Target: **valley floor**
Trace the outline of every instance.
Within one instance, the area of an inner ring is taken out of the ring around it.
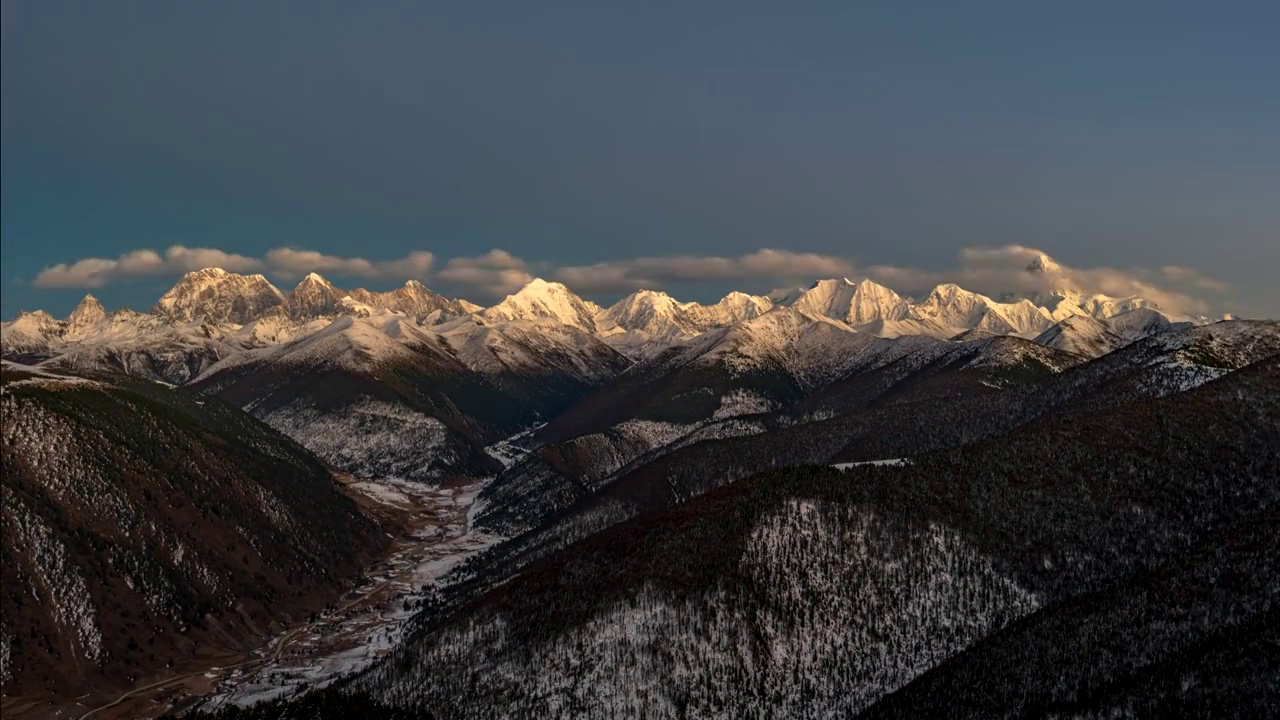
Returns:
[[[366,572],[353,589],[312,620],[281,633],[250,655],[210,655],[206,668],[151,680],[115,699],[83,698],[74,706],[57,709],[51,717],[107,720],[156,717],[170,711],[199,707],[210,710],[229,704],[244,705],[324,686],[341,675],[366,667],[397,644],[418,602],[432,593],[437,581],[465,559],[501,540],[470,528],[469,513],[486,480],[461,479],[436,487],[394,479],[363,481],[339,477],[349,494],[390,527],[402,528],[388,555]],[[7,702],[4,717],[50,717],[50,707]]]

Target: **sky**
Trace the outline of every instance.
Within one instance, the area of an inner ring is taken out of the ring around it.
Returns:
[[[1188,311],[1280,318],[1280,3],[1082,2],[1071,3],[735,2],[98,2],[3,0],[1,314],[41,308],[62,316],[88,291],[109,307],[147,308],[185,271],[206,264],[264,273],[285,290],[312,269],[345,287],[387,288],[412,279],[477,302],[493,302],[535,275],[560,280],[587,297],[606,302],[640,287],[664,288],[681,299],[710,301],[732,288],[757,292],[843,274],[872,277],[906,294],[926,294],[931,282],[953,282],[990,295],[1025,284],[1028,260],[1046,252],[1089,291],[1147,293]]]

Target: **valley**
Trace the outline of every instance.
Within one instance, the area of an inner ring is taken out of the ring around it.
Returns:
[[[284,631],[251,653],[210,653],[204,667],[157,678],[108,701],[89,695],[71,706],[52,710],[25,705],[20,701],[6,702],[5,717],[99,718],[104,719],[149,718],[195,709],[214,711],[226,705],[246,705],[263,700],[291,696],[361,670],[387,654],[400,641],[420,603],[432,601],[443,578],[459,564],[500,539],[470,528],[468,516],[485,481],[461,478],[436,488],[401,480],[359,480],[339,472],[339,481],[349,496],[396,535],[387,553],[358,577],[355,586],[309,620]]]

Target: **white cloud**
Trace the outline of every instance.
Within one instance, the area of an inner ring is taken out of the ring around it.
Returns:
[[[260,259],[209,248],[189,248],[175,244],[162,253],[147,248],[112,258],[88,258],[47,268],[38,274],[33,284],[46,288],[97,288],[112,282],[147,276],[174,275],[215,265],[233,272],[265,272],[281,278],[295,278],[309,272],[379,280],[417,279],[442,283],[492,299],[516,292],[536,276],[560,281],[579,293],[621,293],[679,282],[742,282],[759,288],[787,283],[806,284],[816,279],[854,275],[854,261],[844,257],[766,248],[739,256],[690,256],[644,257],[568,266],[529,262],[498,248],[477,256],[452,258],[433,273],[433,254],[421,250],[390,261],[328,255],[316,251],[287,248],[271,249]],[[1141,295],[1174,312],[1205,313],[1229,288],[1223,283],[1184,266],[1126,269],[1103,267],[1080,268],[1059,264],[1034,247],[1012,245],[961,249],[956,266],[941,271],[890,265],[859,267],[857,277],[869,277],[906,295],[921,298],[938,284],[951,283],[992,296],[1043,294],[1066,288],[1118,297]]]
[[[35,278],[34,285],[45,288],[99,288],[110,283],[149,276],[176,275],[215,266],[236,273],[265,272],[285,278],[298,277],[312,271],[373,279],[403,280],[427,278],[434,259],[430,252],[413,252],[400,259],[388,261],[372,261],[365,259],[327,255],[314,251],[278,248],[269,251],[260,259],[209,248],[191,248],[175,244],[162,253],[149,249],[134,250],[114,258],[85,258],[69,264],[59,264],[44,269]]]
[[[219,267],[230,272],[244,273],[262,270],[262,262],[257,259],[210,248],[187,248],[176,244],[165,251],[164,263],[166,267],[185,272],[193,271],[211,267]],[[122,263],[127,266],[129,257],[137,253],[132,253],[122,257]],[[140,251],[145,254],[151,251]]]
[[[413,252],[401,259],[389,261],[372,261],[363,258],[328,255],[315,251],[286,248],[277,248],[267,252],[264,258],[266,265],[273,274],[293,278],[312,272],[332,274],[342,276],[397,280],[420,279],[427,277],[435,257],[430,252]]]
[[[1010,293],[1022,295],[1068,290],[1119,297],[1142,296],[1171,311],[1190,313],[1207,313],[1210,307],[1205,295],[1218,295],[1230,289],[1225,283],[1180,266],[1165,266],[1157,269],[1137,268],[1127,270],[1107,267],[1080,268],[1059,264],[1041,250],[1018,245],[966,249],[961,250],[959,267],[941,271],[929,271],[890,265],[874,265],[864,269],[867,276],[906,295],[922,296],[939,284],[954,283],[970,290],[994,296]]]
[[[768,280],[772,281],[803,280],[850,274],[854,267],[849,260],[833,256],[765,248],[739,257],[705,256],[681,256],[640,258],[581,266],[564,267],[557,270],[554,278],[582,292],[621,291],[660,286],[668,282],[687,282],[740,280],[745,281]]]
[[[491,297],[498,297],[516,292],[534,278],[528,263],[504,250],[494,249],[480,256],[451,258],[436,276],[440,280],[469,288]]]
[[[85,258],[69,264],[58,264],[44,269],[35,277],[34,286],[47,288],[98,288],[115,281],[154,275],[175,274],[215,266],[234,272],[250,272],[262,269],[263,263],[257,259],[208,248],[192,248],[176,245],[167,249],[163,255],[153,250],[147,249],[129,252],[114,259],[98,258]]]

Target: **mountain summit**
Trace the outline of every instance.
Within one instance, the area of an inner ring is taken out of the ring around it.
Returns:
[[[433,313],[439,313],[439,320],[445,320],[475,312],[479,307],[464,300],[451,300],[430,290],[417,280],[409,280],[402,287],[384,292],[373,292],[363,289],[352,290],[350,296],[353,300],[371,306],[403,313],[411,317],[422,318]]]
[[[804,312],[842,321],[853,327],[879,322],[904,320],[910,316],[910,307],[906,300],[891,289],[867,279],[857,282],[843,278],[818,281],[792,303],[792,307]]]
[[[262,274],[244,275],[228,272],[219,268],[208,268],[186,274],[155,305],[154,312],[177,322],[190,322],[203,318],[208,322],[246,324],[256,319],[272,308],[285,305],[285,297]]]
[[[773,307],[773,303],[767,298],[732,292],[713,305],[704,305],[694,302],[681,303],[664,292],[649,290],[641,290],[624,298],[596,315],[596,322],[602,332],[639,331],[652,338],[673,338],[693,335],[759,316]]]
[[[342,301],[346,293],[315,272],[308,274],[293,290],[287,302],[288,314],[295,319],[306,320],[338,314],[342,306]]]
[[[81,328],[91,326],[107,318],[107,313],[101,303],[92,294],[87,294],[67,317],[67,322],[70,328]]]
[[[533,280],[515,294],[507,296],[502,302],[481,312],[481,316],[488,320],[503,321],[531,321],[535,322],[553,320],[588,333],[596,333],[595,316],[602,308],[580,298],[561,283],[549,282],[539,278]]]

